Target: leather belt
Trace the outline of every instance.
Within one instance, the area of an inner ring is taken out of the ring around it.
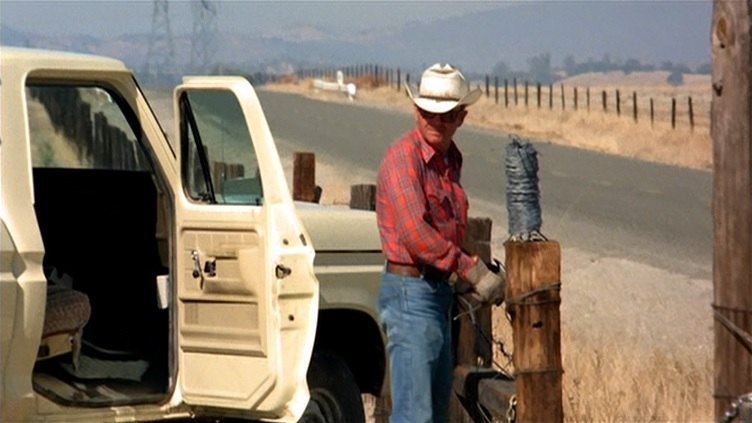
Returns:
[[[421,277],[426,280],[433,281],[448,281],[451,274],[451,272],[446,272],[438,269],[432,266],[424,265],[403,264],[387,261],[386,270],[388,273],[419,278]]]

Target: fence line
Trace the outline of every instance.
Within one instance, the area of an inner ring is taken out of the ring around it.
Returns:
[[[617,117],[622,117],[622,106],[631,108],[631,113],[625,113],[635,123],[640,123],[640,101],[644,102],[649,113],[651,127],[657,120],[670,122],[673,129],[677,128],[680,114],[687,117],[686,121],[689,128],[693,131],[698,122],[709,128],[709,103],[699,116],[695,113],[697,103],[690,94],[686,98],[686,110],[678,110],[677,97],[672,96],[668,105],[660,110],[666,110],[658,114],[657,104],[668,104],[660,102],[663,97],[657,99],[650,96],[646,99],[633,90],[631,96],[627,95],[623,99],[621,89],[615,88],[611,90],[600,89],[601,102],[600,109],[604,114],[615,113]],[[537,109],[543,109],[544,88],[541,82],[520,81],[515,77],[502,79],[496,76],[485,75],[482,81],[475,85],[484,92],[486,98],[490,100],[493,91],[493,103],[505,108],[522,106],[529,109],[532,99]],[[410,73],[400,68],[390,68],[373,64],[359,64],[341,68],[346,78],[357,81],[366,78],[372,86],[393,86],[396,91],[403,90],[404,85],[410,83]],[[575,111],[585,110],[589,113],[593,111],[591,86],[585,86],[585,108],[580,108],[580,87],[574,86],[570,89],[571,97],[567,98],[567,87],[562,83],[560,87],[560,110],[566,110],[568,100],[571,99],[571,109]],[[325,68],[301,70],[297,72],[298,77],[307,78],[333,78],[337,69],[330,67]],[[554,85],[548,83],[548,108],[554,111]],[[609,107],[609,98],[612,94],[613,108]]]

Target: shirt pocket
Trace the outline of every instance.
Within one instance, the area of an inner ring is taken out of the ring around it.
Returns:
[[[428,212],[431,222],[439,225],[444,224],[454,218],[454,208],[450,200],[447,196],[433,193],[427,193]]]

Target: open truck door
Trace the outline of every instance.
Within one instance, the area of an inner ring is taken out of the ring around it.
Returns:
[[[174,107],[180,144],[179,152],[182,192],[175,192],[176,226],[174,236],[176,240],[177,349],[179,388],[184,402],[200,414],[202,409],[221,414],[253,418],[297,420],[309,400],[306,373],[314,343],[318,302],[318,283],[313,271],[314,252],[307,233],[296,214],[272,136],[256,95],[249,82],[242,77],[189,77],[175,90]]]

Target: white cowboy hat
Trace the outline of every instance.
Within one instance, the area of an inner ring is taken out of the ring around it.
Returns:
[[[481,90],[477,88],[471,91],[469,85],[460,71],[449,64],[436,63],[423,72],[417,95],[409,85],[405,85],[408,95],[417,107],[432,113],[446,113],[460,105],[471,105],[481,96]]]

